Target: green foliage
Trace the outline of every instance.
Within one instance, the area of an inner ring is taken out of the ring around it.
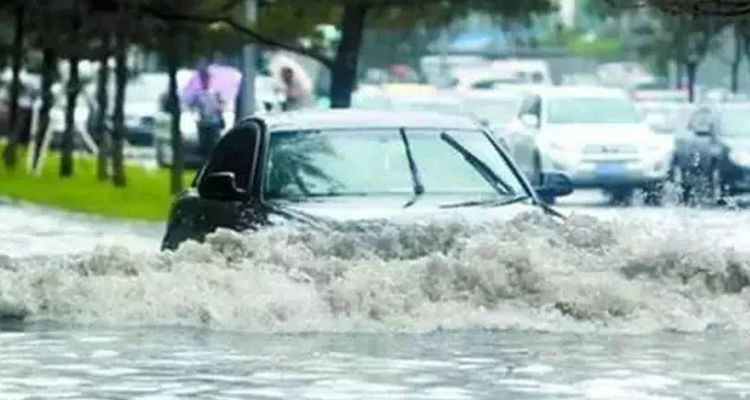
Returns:
[[[165,220],[168,214],[168,210],[173,198],[169,191],[169,170],[148,170],[139,166],[126,166],[129,185],[124,188],[117,188],[106,182],[98,181],[96,175],[96,160],[92,157],[78,157],[75,162],[76,175],[67,179],[59,179],[57,168],[60,157],[56,154],[51,154],[45,163],[41,176],[33,177],[19,169],[13,172],[0,166],[0,195],[13,199],[49,206],[71,211],[88,213],[111,217],[157,221]],[[184,181],[189,184],[190,178]]]
[[[608,37],[598,38],[592,41],[588,41],[579,36],[575,38],[568,43],[568,46],[572,53],[579,56],[600,59],[611,59],[616,58],[622,55],[623,47],[620,38],[616,37]]]

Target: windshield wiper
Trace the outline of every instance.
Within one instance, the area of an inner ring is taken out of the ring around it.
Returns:
[[[440,138],[461,154],[468,163],[494,188],[503,194],[512,194],[513,190],[501,179],[500,179],[490,167],[464,147],[450,135],[444,132],[440,134]]]
[[[506,199],[478,200],[470,201],[459,203],[445,205],[441,205],[440,208],[445,209],[467,207],[487,206],[488,207],[497,207],[509,205],[521,202],[527,200],[531,199],[531,197],[527,195],[522,195]]]
[[[399,132],[405,147],[406,154],[411,174],[413,184],[414,196],[403,206],[406,208],[413,206],[420,197],[424,194],[425,190],[424,186],[421,181],[420,175],[412,153],[410,143],[406,135],[404,128],[400,128]]]

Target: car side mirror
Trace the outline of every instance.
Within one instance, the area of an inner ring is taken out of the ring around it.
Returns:
[[[520,119],[523,124],[527,127],[529,127],[534,128],[539,126],[539,119],[536,115],[532,114],[523,114]]]
[[[248,191],[237,187],[235,176],[234,172],[214,172],[204,177],[201,181],[198,187],[198,191],[202,198],[223,201],[243,201],[248,199]]]
[[[572,182],[570,178],[567,174],[559,172],[547,172],[541,174],[541,182],[539,186],[534,188],[538,195],[543,198],[550,198],[563,197],[569,195],[574,191]]]

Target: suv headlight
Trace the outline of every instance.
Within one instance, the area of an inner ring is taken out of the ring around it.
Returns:
[[[736,151],[738,150],[732,150],[729,154],[729,158],[731,162],[737,165],[745,167],[750,165],[750,151],[746,150]]]

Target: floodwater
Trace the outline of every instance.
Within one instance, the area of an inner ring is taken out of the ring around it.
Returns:
[[[163,399],[182,398],[416,399],[531,398],[654,399],[750,398],[750,214],[746,211],[640,207],[608,208],[597,197],[583,194],[565,201],[558,209],[571,217],[563,225],[533,213],[476,227],[458,221],[329,234],[280,228],[253,235],[219,232],[202,245],[188,244],[175,253],[157,252],[163,226],[100,220],[27,206],[0,204],[0,373],[0,399],[81,398]]]

